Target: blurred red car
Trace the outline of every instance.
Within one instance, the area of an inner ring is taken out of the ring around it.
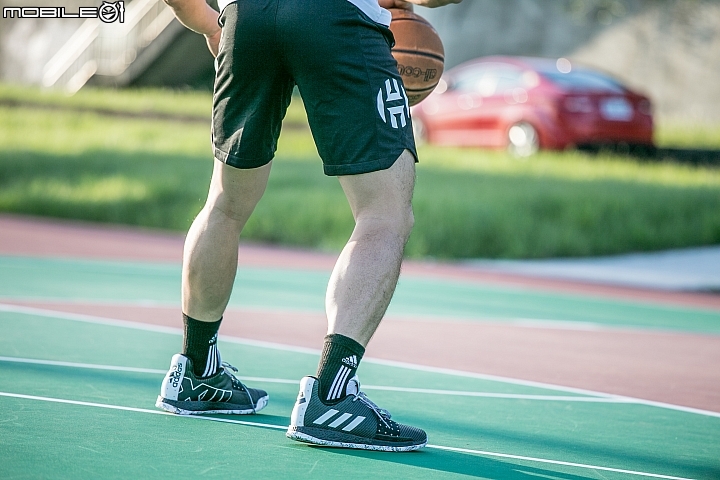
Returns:
[[[653,146],[652,104],[648,98],[631,90],[606,74],[587,68],[571,64],[567,59],[526,58],[522,57],[485,57],[456,66],[444,75],[435,91],[425,100],[413,108],[413,121],[417,139],[435,144],[507,148],[517,155],[527,156],[540,149],[562,149],[572,146],[600,144],[620,144]]]

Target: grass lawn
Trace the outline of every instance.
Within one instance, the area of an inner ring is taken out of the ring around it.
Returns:
[[[609,254],[720,243],[720,169],[664,163],[646,163],[620,156],[590,155],[575,151],[542,153],[528,160],[517,160],[499,151],[422,147],[415,201],[416,227],[408,246],[408,256],[520,258]],[[70,97],[54,93],[43,94],[24,88],[0,86],[0,211],[185,230],[203,203],[211,169],[209,122],[183,122],[149,116],[134,117],[107,115],[107,111],[167,114],[201,118],[210,114],[210,97],[208,93],[139,91],[121,92],[89,90]],[[300,127],[284,130],[267,192],[243,235],[258,240],[338,250],[350,234],[353,220],[336,179],[324,177],[309,131]],[[287,120],[296,126],[305,118],[299,101],[292,106]],[[704,147],[720,146],[720,135],[708,126]]]

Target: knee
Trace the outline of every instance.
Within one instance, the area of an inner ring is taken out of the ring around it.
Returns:
[[[410,205],[400,217],[398,221],[398,234],[402,236],[406,243],[408,239],[414,226],[415,220],[413,211]]]
[[[223,191],[211,191],[206,203],[205,208],[211,216],[218,215],[222,216],[230,220],[242,222],[246,221],[254,209],[255,203],[246,202],[241,198],[231,195]]]
[[[392,211],[387,211],[377,214],[362,215],[357,218],[356,223],[356,231],[374,236],[384,237],[388,241],[397,241],[404,245],[408,240],[414,224],[414,217],[412,209],[409,205],[408,207]]]

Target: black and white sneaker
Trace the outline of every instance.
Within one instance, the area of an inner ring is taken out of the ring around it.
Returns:
[[[234,376],[229,370],[238,371],[235,367],[223,362],[221,370],[216,374],[207,378],[199,379],[194,375],[191,360],[182,354],[175,354],[172,359],[170,368],[163,381],[160,394],[157,399],[156,406],[169,412],[184,415],[211,414],[253,414],[263,409],[267,404],[269,396],[265,391],[247,387]]]
[[[305,377],[301,380],[299,396],[292,412],[291,423],[286,434],[288,438],[307,443],[335,447],[398,452],[414,451],[427,445],[427,435],[423,430],[413,427],[397,423],[391,419],[390,413],[374,404],[360,389],[359,381],[356,375],[348,383],[347,396],[339,402],[328,406],[319,398],[319,380],[313,377]]]

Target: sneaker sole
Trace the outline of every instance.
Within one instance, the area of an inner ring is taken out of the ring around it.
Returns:
[[[254,409],[250,408],[245,409],[239,408],[234,409],[228,408],[217,408],[218,403],[212,402],[178,402],[166,399],[160,396],[158,396],[155,406],[171,413],[182,415],[226,414],[231,414],[244,415],[257,413],[268,405],[269,395],[259,398]],[[181,408],[180,405],[191,403],[196,409]],[[205,406],[209,408],[202,408]]]
[[[427,441],[420,444],[406,445],[399,446],[364,443],[358,443],[350,441],[346,442],[319,438],[304,432],[298,430],[298,427],[291,426],[286,433],[287,438],[306,443],[323,446],[354,449],[391,452],[406,452],[418,450],[426,446]],[[313,428],[313,430],[322,430]],[[337,432],[330,432],[334,434]]]

